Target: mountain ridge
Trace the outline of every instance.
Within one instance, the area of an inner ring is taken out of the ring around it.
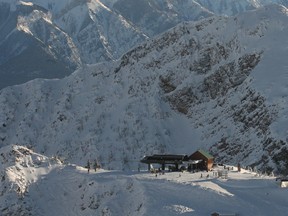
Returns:
[[[115,61],[133,47],[155,36],[184,21],[196,21],[216,14],[230,16],[238,14],[244,11],[258,8],[269,3],[279,3],[287,6],[287,1],[274,0],[270,1],[256,1],[248,0],[236,1],[224,0],[211,2],[202,0],[171,1],[149,0],[138,2],[127,0],[107,1],[103,0],[67,1],[56,1],[52,0],[46,1],[41,0],[25,1],[13,0],[15,1],[1,0],[0,49],[5,51],[0,53],[0,74],[1,78],[0,88],[26,82],[35,78],[62,78],[68,75],[85,63],[92,64],[103,61]],[[25,60],[29,63],[22,67]],[[30,56],[28,52],[37,53]],[[38,57],[37,61],[33,60]]]

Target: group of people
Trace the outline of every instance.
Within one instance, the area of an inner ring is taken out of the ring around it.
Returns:
[[[89,159],[87,162],[87,163],[86,167],[88,171],[89,174],[91,167],[91,163]],[[93,168],[95,171],[96,173],[98,166],[97,160],[94,160],[93,167]]]

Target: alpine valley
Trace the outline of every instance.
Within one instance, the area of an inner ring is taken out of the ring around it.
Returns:
[[[248,170],[242,176],[234,175],[235,179],[227,182],[213,179],[208,182],[193,181],[195,196],[185,182],[178,180],[181,176],[168,176],[158,182],[150,176],[132,175],[130,170],[147,169],[139,161],[145,155],[168,153],[177,154],[190,154],[199,148],[208,150],[214,156],[217,163],[248,166],[267,174],[288,175],[288,62],[288,8],[279,4],[260,5],[260,1],[236,1],[228,7],[223,1],[218,1],[219,7],[207,1],[174,1],[146,1],[154,11],[147,8],[147,13],[164,20],[171,15],[155,7],[161,2],[174,12],[178,25],[166,31],[167,23],[159,28],[153,27],[148,15],[128,14],[120,1],[44,1],[14,3],[2,0],[0,26],[10,32],[8,37],[1,31],[0,47],[7,46],[10,55],[0,54],[0,59],[9,58],[5,64],[21,68],[21,64],[32,72],[36,68],[49,68],[55,72],[67,67],[79,69],[62,79],[35,79],[20,85],[9,86],[0,90],[0,177],[1,181],[0,200],[0,214],[7,215],[172,215],[180,214],[208,215],[214,209],[243,211],[241,215],[285,215],[287,211],[287,192],[279,191],[269,179],[254,179],[256,174]],[[180,11],[184,4],[196,4],[202,15],[193,17],[199,21],[183,21],[188,13]],[[100,174],[90,175],[83,168],[89,160],[98,160],[102,169]],[[36,59],[42,55],[54,59],[43,64]],[[200,197],[215,202],[204,209]],[[104,19],[95,26],[104,11],[112,16]],[[27,12],[27,16],[18,16],[20,8]],[[114,39],[116,35],[127,43],[122,44]],[[98,55],[103,60],[96,64],[92,64]],[[14,15],[14,26],[6,19]],[[84,17],[85,10],[89,10],[90,18]],[[133,7],[134,1],[122,1]],[[28,61],[28,52],[36,54]],[[132,23],[128,19],[129,15],[137,21]],[[8,43],[15,45],[15,49],[9,49]],[[111,172],[106,170],[123,170],[125,175],[119,171]],[[250,190],[247,182],[252,184],[254,190]],[[18,66],[9,61],[22,62]],[[115,58],[121,56],[118,60],[102,61]],[[109,31],[99,24],[109,26]],[[269,208],[261,208],[270,202]],[[135,46],[122,55],[130,46]],[[249,177],[249,181],[239,182]],[[79,18],[72,18],[73,13]],[[225,12],[226,16],[218,15]],[[102,13],[95,13],[101,9]],[[122,206],[129,206],[123,210]]]

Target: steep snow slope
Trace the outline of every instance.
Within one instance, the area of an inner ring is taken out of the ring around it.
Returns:
[[[190,153],[200,147],[210,149],[219,161],[235,164],[239,162],[260,168],[267,171],[287,172],[287,128],[287,119],[286,62],[287,48],[282,44],[287,44],[287,8],[274,5],[231,18],[225,17],[214,17],[195,23],[184,23],[156,38],[126,53],[119,61],[112,63],[108,62],[82,68],[63,80],[37,80],[21,85],[4,89],[0,93],[0,142],[2,147],[14,143],[32,146],[36,150],[47,155],[58,155],[73,163],[84,165],[87,159],[98,159],[104,168],[111,169],[135,169],[139,166],[139,160],[144,154],[161,153]]]
[[[207,9],[215,14],[221,15],[225,15],[229,16],[238,14],[246,11],[249,10],[255,9],[266,5],[273,4],[279,4],[287,7],[288,5],[288,1],[286,0],[240,0],[242,1],[236,0],[213,0],[215,1],[207,0],[194,0],[198,3],[203,7]]]
[[[36,5],[32,5],[20,4],[16,6],[15,10],[12,10],[11,5],[0,1],[1,14],[0,29],[0,73],[1,79],[0,84],[0,88],[10,85],[26,82],[36,77],[48,78],[63,77],[69,74],[82,64],[81,63],[80,56],[75,45],[69,36],[60,29],[53,25],[50,17],[46,10]]]
[[[212,15],[212,13],[194,1],[189,0],[187,1],[151,0],[142,1],[124,0],[118,0],[113,4],[112,8],[144,32],[150,37],[156,35],[165,31],[183,21],[192,20],[199,20],[208,17]]]
[[[84,62],[91,63],[118,58],[124,52],[147,37],[130,24],[120,15],[115,13],[97,1],[88,2],[86,1],[36,1],[32,3],[26,3],[22,1],[9,1],[1,0],[0,41],[0,75],[2,78],[0,84],[0,88],[25,82],[35,78],[62,78],[67,75],[70,74]]]

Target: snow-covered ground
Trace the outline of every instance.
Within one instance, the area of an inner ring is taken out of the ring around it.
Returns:
[[[50,215],[73,216],[103,215],[132,216],[149,215],[158,216],[193,215],[202,216],[217,212],[222,214],[251,216],[260,215],[287,215],[288,207],[288,189],[280,187],[275,177],[260,174],[243,169],[239,173],[236,167],[229,166],[228,176],[224,179],[216,176],[217,169],[224,170],[222,165],[209,172],[171,172],[165,171],[165,174],[153,174],[145,170],[125,172],[121,171],[108,171],[99,168],[96,172],[91,169],[89,174],[86,168],[71,164],[52,163],[48,158],[32,152],[24,147],[15,146],[1,153],[2,159],[8,154],[16,154],[15,164],[6,162],[6,168],[2,166],[1,173],[6,172],[8,178],[2,178],[2,187],[4,182],[6,186],[10,185],[10,189],[0,195],[0,215]],[[21,187],[22,182],[27,182],[24,194],[17,191],[15,185]],[[17,178],[17,173],[22,173],[21,178]],[[18,199],[12,198],[18,195]]]

